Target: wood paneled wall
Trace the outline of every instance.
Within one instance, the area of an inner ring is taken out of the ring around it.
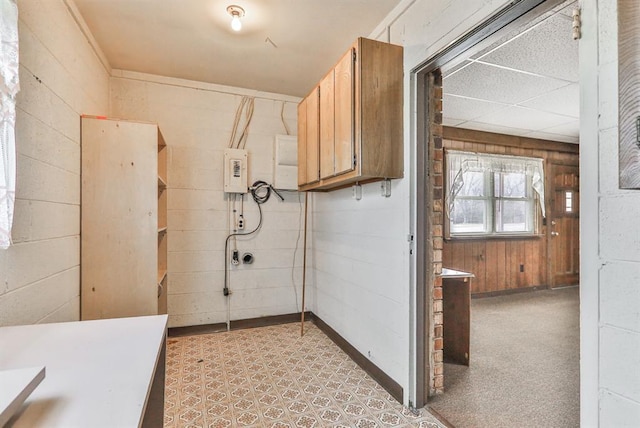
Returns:
[[[540,225],[541,236],[521,239],[516,238],[494,239],[446,239],[443,246],[443,267],[473,272],[475,277],[471,282],[471,294],[488,293],[537,286],[547,287],[549,280],[547,253],[548,249],[547,226]],[[545,174],[549,171],[549,163],[573,165],[578,165],[578,149],[576,145],[454,128],[444,127],[443,148],[481,153],[500,154],[541,158],[545,160]],[[547,213],[550,208],[547,201]]]

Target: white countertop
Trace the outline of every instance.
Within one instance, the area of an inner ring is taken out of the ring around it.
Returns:
[[[446,268],[442,268],[442,272],[439,276],[443,278],[471,278],[475,277],[475,275],[471,273],[467,272],[450,269]]]
[[[41,366],[21,369],[7,370],[0,370],[0,427],[2,427],[9,421],[11,417],[17,413],[26,399],[40,383],[45,378],[45,367]]]
[[[21,414],[14,422],[12,428],[55,427],[73,428],[100,427],[137,427],[141,423],[159,355],[163,345],[167,326],[167,315],[9,327],[0,327],[0,370],[18,369],[36,366],[46,366],[46,377],[25,402]]]

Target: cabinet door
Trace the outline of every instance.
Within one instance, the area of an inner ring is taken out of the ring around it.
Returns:
[[[307,128],[306,123],[307,117],[306,112],[307,100],[305,99],[298,104],[298,132],[297,136],[298,140],[298,185],[301,186],[307,183],[306,174],[306,138]]]
[[[340,60],[335,69],[335,174],[337,175],[354,170],[355,141],[354,132],[354,88],[354,50],[350,49]]]
[[[321,180],[335,175],[335,160],[334,117],[334,72],[333,70],[320,82],[320,176]]]
[[[319,181],[319,96],[320,90],[317,86],[307,99],[306,106],[306,183],[311,183]]]

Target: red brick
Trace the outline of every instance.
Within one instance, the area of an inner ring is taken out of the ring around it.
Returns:
[[[432,169],[435,174],[442,174],[443,170],[443,165],[442,161],[433,161],[432,164]]]
[[[432,225],[442,225],[443,223],[443,216],[442,212],[435,212],[433,213],[432,214]]]
[[[437,365],[435,366],[434,367],[434,375],[438,376],[439,375],[443,375],[444,373],[444,366],[442,365]]]
[[[444,376],[442,375],[436,375],[435,378],[434,383],[436,388],[438,389],[443,388],[444,378]]]
[[[434,316],[434,325],[442,325],[443,323],[443,317],[442,313],[435,313]]]
[[[435,274],[437,275],[442,273],[442,263],[435,263],[434,261],[433,265],[433,269]]]
[[[441,287],[437,287],[433,289],[433,298],[437,300],[441,300],[443,296],[442,289]]]
[[[438,363],[438,362],[442,363],[443,361],[443,350],[433,351],[434,362]]]
[[[443,310],[443,304],[442,300],[437,300],[433,302],[433,311],[436,312],[442,312]]]
[[[442,350],[443,348],[443,339],[441,338],[436,338],[434,342],[434,349],[437,350]]]
[[[434,280],[434,287],[442,287],[442,278],[440,277],[436,277]]]
[[[439,325],[441,326],[436,326],[434,329],[434,335],[436,338],[440,338],[443,337],[443,326]]]

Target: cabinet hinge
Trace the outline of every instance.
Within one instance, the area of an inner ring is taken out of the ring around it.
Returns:
[[[357,158],[355,154],[353,157],[353,167],[355,168],[357,164]]]
[[[353,51],[353,61],[356,62],[357,60],[357,53],[354,49]]]

